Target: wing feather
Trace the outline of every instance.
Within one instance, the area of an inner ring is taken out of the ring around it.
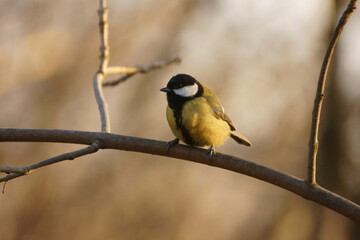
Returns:
[[[225,121],[229,124],[231,130],[234,131],[236,130],[235,126],[233,122],[230,118],[225,112],[219,100],[213,92],[209,89],[204,87],[204,97],[207,101],[211,107],[213,111],[215,116]]]

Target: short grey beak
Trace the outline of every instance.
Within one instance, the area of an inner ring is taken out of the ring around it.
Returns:
[[[172,90],[166,87],[162,88],[161,87],[160,91],[167,92],[167,93],[172,91]]]

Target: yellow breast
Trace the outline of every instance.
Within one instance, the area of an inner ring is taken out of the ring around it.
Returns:
[[[184,142],[186,142],[183,131],[187,131],[187,134],[191,137],[193,141],[195,146],[218,146],[222,144],[227,140],[230,135],[230,128],[228,123],[219,118],[215,117],[213,111],[205,98],[199,97],[184,104],[182,111],[181,118],[182,116],[181,123],[182,127],[178,128],[176,125],[175,119],[172,111],[169,107],[167,110],[167,116],[168,122],[172,131],[175,136]]]

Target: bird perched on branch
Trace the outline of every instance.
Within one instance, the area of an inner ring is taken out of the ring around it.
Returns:
[[[178,74],[170,79],[166,87],[159,89],[167,94],[168,107],[166,111],[167,121],[172,131],[176,138],[168,143],[168,148],[179,143],[180,140],[189,145],[202,147],[209,146],[208,152],[211,157],[215,152],[214,147],[221,145],[230,137],[240,144],[252,146],[249,140],[235,131],[236,130],[233,122],[224,111],[224,109],[217,97],[213,92],[191,76],[186,74]]]

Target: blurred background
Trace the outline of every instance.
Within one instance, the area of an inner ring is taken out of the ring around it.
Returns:
[[[230,141],[216,150],[283,171],[301,178],[306,178],[308,146],[313,101],[322,60],[333,29],[348,1],[244,0],[189,0],[177,1],[155,0],[108,0],[109,10],[111,58],[110,65],[134,66],[179,56],[184,61],[179,65],[174,65],[143,75],[137,75],[117,87],[104,89],[109,108],[113,133],[168,141],[174,139],[165,119],[166,97],[160,90],[175,73],[188,73],[207,85],[216,93],[240,132],[252,141],[253,147],[247,148]],[[0,195],[0,239],[184,239],[245,239],[254,240],[293,239],[360,239],[360,227],[350,220],[332,211],[284,190],[252,178],[224,170],[189,162],[162,157],[122,151],[106,150],[92,155],[54,165],[7,183],[5,193]],[[99,45],[97,1],[47,0],[0,0],[0,128],[40,128],[100,131],[100,119],[92,88],[92,77],[98,66]],[[320,131],[320,147],[318,168],[319,184],[360,204],[360,44],[360,13],[356,12],[346,26],[335,53],[328,81]],[[68,144],[30,143],[0,143],[0,166],[25,166],[80,147]]]

